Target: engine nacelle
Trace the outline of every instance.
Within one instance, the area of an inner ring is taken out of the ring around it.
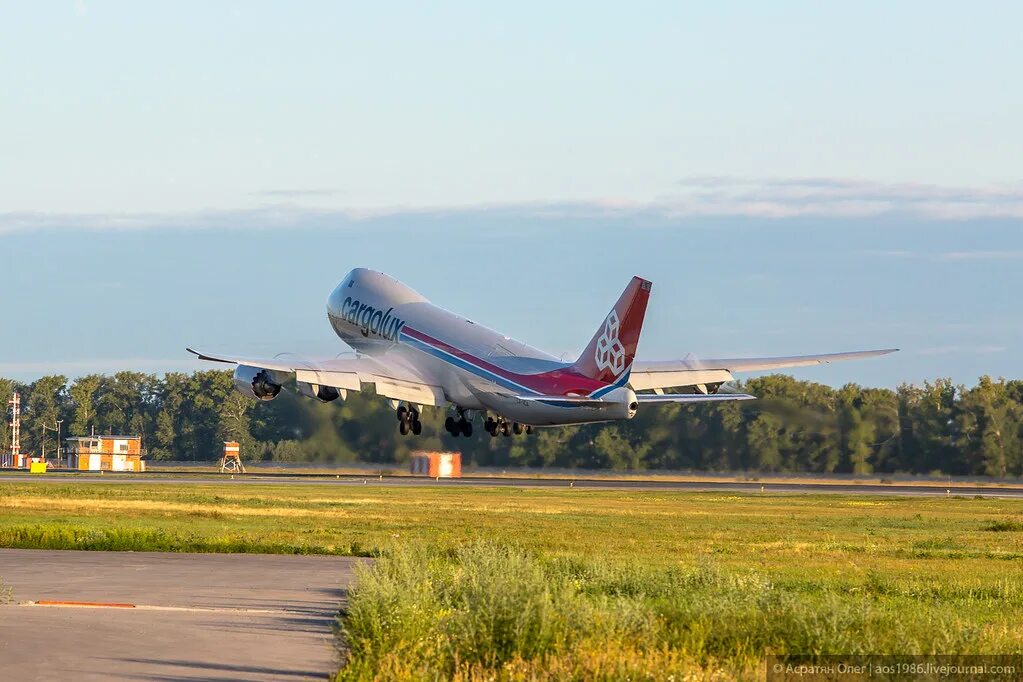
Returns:
[[[337,399],[346,397],[346,391],[342,389],[303,382],[297,382],[299,392],[304,396],[315,399],[321,402],[330,402]]]
[[[239,365],[234,372],[234,381],[236,389],[244,395],[263,401],[273,400],[280,393],[282,386],[272,371],[251,366]]]

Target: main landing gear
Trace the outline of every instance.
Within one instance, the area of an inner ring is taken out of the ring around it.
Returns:
[[[419,410],[414,406],[408,406],[402,404],[397,407],[396,413],[399,424],[399,433],[404,436],[411,432],[414,436],[422,434],[422,425]]]
[[[460,436],[471,437],[473,432],[473,427],[472,422],[463,415],[459,415],[457,419],[451,416],[447,417],[445,421],[445,428],[450,435],[456,437]]]
[[[518,422],[509,422],[500,417],[496,419],[488,416],[484,424],[484,428],[493,438],[499,435],[508,436],[514,434],[518,435],[523,433],[532,434],[533,430],[532,426],[522,424]]]
[[[423,428],[420,418],[420,412],[417,406],[406,403],[400,403],[396,409],[396,413],[400,434],[404,436],[410,433],[417,436],[421,434]],[[533,430],[532,426],[516,422],[510,422],[501,417],[487,416],[484,423],[484,429],[493,437],[500,435],[507,436],[523,434],[532,434]],[[452,415],[447,417],[444,424],[445,430],[453,437],[471,437],[473,433],[473,411],[459,408],[456,416]]]

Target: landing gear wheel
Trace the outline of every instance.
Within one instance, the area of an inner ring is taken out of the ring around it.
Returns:
[[[518,422],[514,422],[512,426],[514,434],[518,435],[522,433],[523,431],[523,426],[522,424]]]
[[[396,414],[398,421],[407,421],[408,409],[405,405],[399,405],[396,411]]]
[[[459,432],[460,427],[459,423],[454,418],[450,416],[446,418],[444,425],[445,428],[448,433],[453,436],[457,436]]]
[[[511,435],[511,425],[507,422],[501,422],[500,429],[503,436],[507,437]]]
[[[408,434],[410,429],[409,422],[405,420],[399,421],[399,433],[403,436]]]
[[[531,425],[527,425],[526,427],[525,425],[525,433],[530,436],[533,432],[533,428]]]
[[[473,426],[471,422],[467,420],[463,420],[460,425],[461,434],[466,437],[471,437],[473,433]]]
[[[417,419],[411,422],[411,430],[413,435],[419,436],[422,432],[422,423]]]

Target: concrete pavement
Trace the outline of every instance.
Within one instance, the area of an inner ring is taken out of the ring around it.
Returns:
[[[6,680],[291,680],[324,679],[338,667],[331,628],[358,559],[316,556],[53,551],[0,549],[0,577],[13,591],[13,602],[0,607],[0,677]],[[86,602],[111,606],[46,606],[44,601]],[[133,604],[133,609],[111,604]]]

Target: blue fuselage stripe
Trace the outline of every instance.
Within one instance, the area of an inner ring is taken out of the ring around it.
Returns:
[[[534,395],[543,395],[542,393],[521,385],[475,365],[402,332],[399,339],[412,347],[457,367],[505,388],[520,391]]]
[[[402,332],[399,337],[399,341],[412,348],[419,350],[445,362],[509,390],[521,391],[530,395],[547,395],[541,392],[524,386],[476,365],[414,337]],[[615,382],[590,393],[589,398],[600,398],[610,392],[627,384],[631,372],[627,371]],[[568,404],[563,403],[558,407],[579,407],[578,405]],[[552,396],[552,401],[558,400],[556,396]]]
[[[595,398],[599,398],[616,389],[625,386],[628,382],[630,377],[631,371],[626,371],[621,378],[620,378],[614,383],[590,393],[590,397]]]

